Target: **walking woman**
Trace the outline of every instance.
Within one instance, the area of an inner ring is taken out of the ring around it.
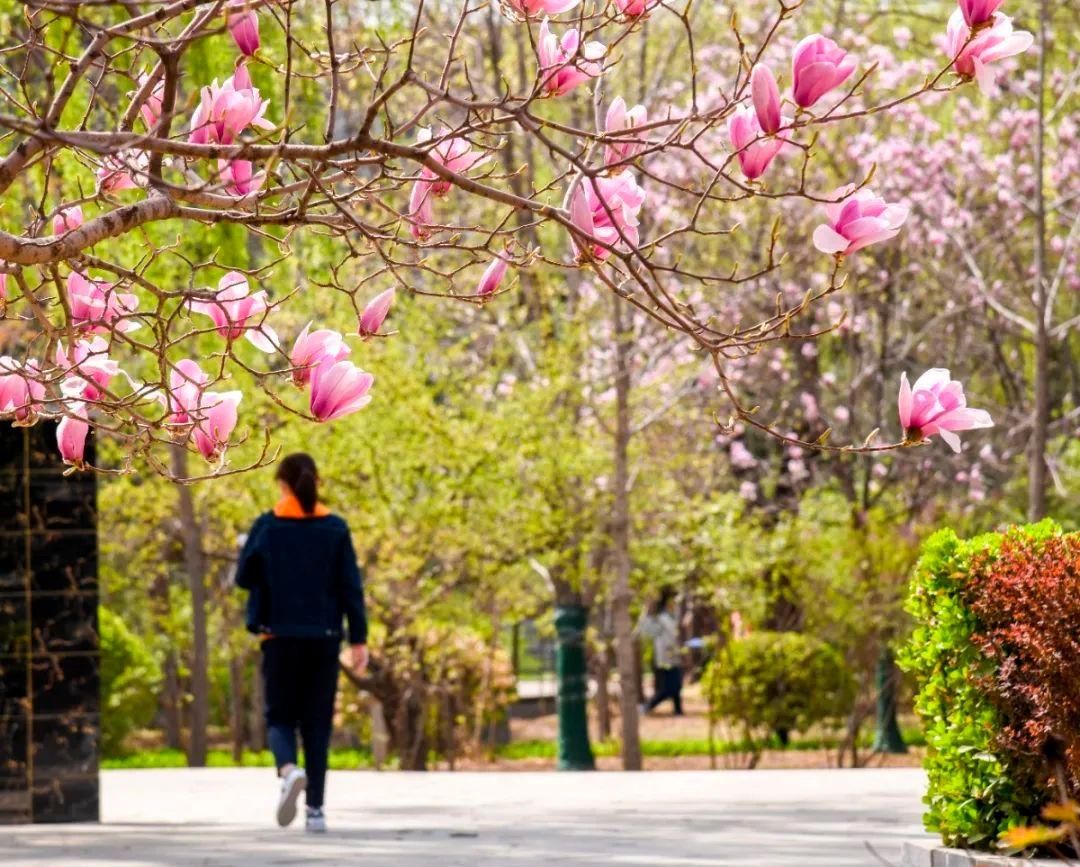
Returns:
[[[643,713],[649,713],[665,700],[672,700],[675,716],[683,716],[681,696],[682,684],[682,674],[679,643],[679,624],[672,604],[676,595],[673,588],[664,587],[652,612],[643,613],[636,633],[652,640],[653,654],[654,694],[650,701],[642,707]]]
[[[275,474],[282,495],[273,510],[260,516],[253,525],[238,559],[236,585],[248,591],[247,628],[262,637],[262,669],[269,742],[282,783],[277,810],[277,823],[285,827],[295,819],[299,795],[306,790],[306,831],[325,832],[323,798],[337,683],[343,618],[347,619],[352,665],[359,675],[367,666],[366,619],[361,575],[347,525],[318,502],[318,473],[313,458],[298,452],[282,459]],[[302,740],[305,768],[298,767],[297,730]]]

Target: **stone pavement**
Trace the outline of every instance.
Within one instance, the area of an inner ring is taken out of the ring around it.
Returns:
[[[288,830],[274,826],[275,781],[268,769],[110,770],[102,774],[103,823],[95,825],[0,827],[0,865],[7,867],[104,867],[224,867],[357,864],[367,867],[546,867],[550,865],[750,865],[754,867],[869,867],[899,863],[903,840],[923,837],[919,823],[924,778],[920,771],[906,769],[609,773],[470,773],[330,772],[327,813],[332,830],[322,838],[304,835],[300,820]]]

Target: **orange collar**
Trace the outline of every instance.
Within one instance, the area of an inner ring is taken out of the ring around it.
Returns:
[[[300,518],[321,517],[329,514],[329,510],[320,503],[317,503],[313,513],[309,514],[304,512],[297,498],[292,495],[286,495],[279,500],[274,507],[273,511],[275,516],[283,518]]]

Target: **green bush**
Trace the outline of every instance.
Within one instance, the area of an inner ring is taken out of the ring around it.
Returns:
[[[842,717],[849,713],[855,696],[854,679],[840,654],[827,644],[803,633],[762,631],[728,643],[706,669],[703,686],[713,719],[726,718],[740,726],[754,755],[758,755],[773,733],[803,732],[816,723]]]
[[[152,654],[126,626],[117,615],[102,606],[99,610],[99,628],[101,655],[101,715],[102,751],[105,756],[116,756],[122,753],[126,737],[135,729],[147,725],[151,720],[157,707],[157,692],[161,679],[161,672]]]
[[[901,666],[916,677],[918,688],[915,706],[924,723],[928,751],[924,763],[928,776],[926,828],[940,834],[947,845],[991,849],[1004,831],[1037,818],[1047,790],[1033,778],[1031,763],[1003,748],[1000,737],[1004,724],[989,692],[995,664],[973,641],[981,626],[970,607],[966,586],[981,576],[972,576],[972,563],[991,564],[1005,536],[995,532],[964,541],[948,528],[928,538],[913,576],[906,607],[918,624],[900,659]],[[1011,539],[1033,546],[1061,531],[1053,522],[1046,522],[1009,531]]]

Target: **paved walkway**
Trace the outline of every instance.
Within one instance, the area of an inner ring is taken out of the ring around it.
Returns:
[[[919,837],[923,774],[912,770],[653,772],[631,774],[331,772],[328,786],[330,834],[308,838],[298,825],[282,830],[271,824],[276,782],[266,769],[109,771],[103,774],[103,823],[99,825],[0,827],[0,863],[7,867],[64,867],[72,865],[123,867],[218,867],[357,864],[366,867],[546,867],[550,865],[746,865],[752,867],[868,867],[884,863],[866,849],[869,842],[887,863],[898,865],[902,840]]]

